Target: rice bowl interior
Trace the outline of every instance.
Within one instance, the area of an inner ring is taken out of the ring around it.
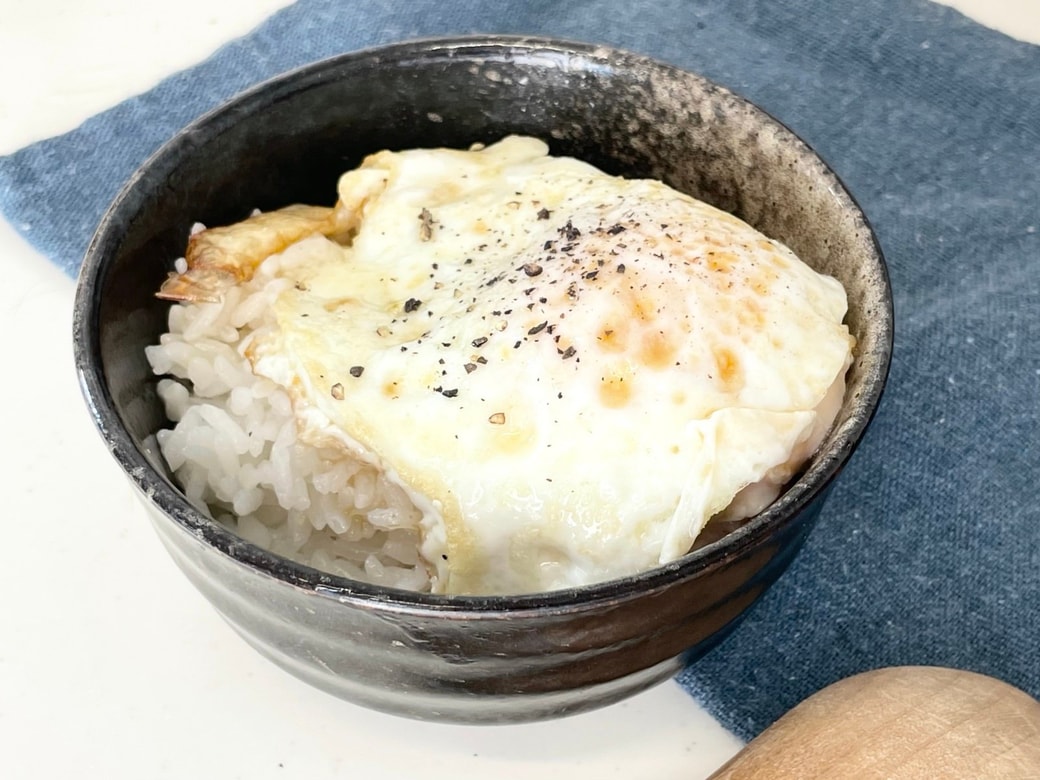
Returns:
[[[160,295],[182,302],[170,310],[169,331],[146,354],[160,381],[158,390],[175,428],[157,433],[163,455],[193,504],[261,547],[335,575],[396,588],[444,593],[511,594],[575,587],[643,571],[687,553],[710,518],[737,522],[763,509],[822,442],[841,406],[853,340],[843,322],[847,304],[841,284],[806,267],[791,251],[731,216],[656,182],[612,177],[574,159],[549,157],[544,142],[512,136],[489,147],[381,152],[341,178],[337,208],[291,207],[211,231],[200,225]]]

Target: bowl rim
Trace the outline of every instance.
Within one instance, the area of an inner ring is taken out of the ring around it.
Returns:
[[[530,612],[572,612],[577,609],[594,609],[674,586],[689,577],[721,566],[794,520],[803,508],[830,486],[852,456],[879,407],[890,369],[894,335],[894,316],[891,283],[881,247],[864,211],[830,165],[788,126],[751,101],[704,76],[654,58],[616,47],[544,36],[475,34],[416,38],[369,47],[317,60],[258,82],[205,113],[175,133],[135,170],[106,210],[90,242],[77,279],[73,316],[74,361],[81,391],[95,425],[111,453],[145,500],[177,527],[227,557],[259,574],[336,601],[409,614],[483,618]],[[579,587],[518,595],[454,595],[423,593],[366,583],[315,569],[250,543],[194,508],[177,487],[151,465],[122,422],[107,387],[101,362],[99,336],[96,327],[101,281],[108,269],[107,259],[120,242],[114,227],[134,211],[140,183],[172,169],[185,150],[266,104],[320,81],[327,73],[341,67],[477,56],[482,52],[489,58],[521,54],[575,57],[616,68],[640,67],[694,81],[723,100],[734,102],[778,130],[778,137],[812,161],[816,174],[830,182],[832,193],[854,214],[868,234],[878,283],[883,284],[883,311],[872,311],[880,338],[874,355],[876,364],[854,404],[853,419],[830,442],[768,508],[724,536],[669,563],[639,573]]]

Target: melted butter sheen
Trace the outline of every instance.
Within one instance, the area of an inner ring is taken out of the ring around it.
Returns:
[[[797,465],[788,462],[818,423],[815,410],[848,365],[851,339],[843,323],[846,300],[840,284],[811,270],[787,250],[733,217],[654,182],[614,178],[574,159],[549,157],[544,143],[512,136],[481,151],[419,150],[374,155],[340,180],[340,202],[361,211],[360,228],[348,247],[317,236],[295,244],[282,255],[282,273],[293,281],[275,304],[276,325],[252,346],[257,371],[273,365],[291,376],[303,437],[327,441],[330,433],[383,467],[425,509],[423,554],[436,572],[434,590],[455,593],[523,593],[585,584],[639,571],[684,554],[709,517],[726,507],[741,489],[768,476],[786,479]]]

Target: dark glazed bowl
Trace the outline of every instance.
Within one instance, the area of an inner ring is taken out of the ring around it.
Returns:
[[[325,60],[260,85],[185,129],[142,166],[109,209],[86,255],[77,292],[74,323],[75,359],[88,406],[113,455],[139,491],[156,529],[178,566],[247,641],[286,670],[336,695],[374,708],[420,718],[470,722],[509,722],[561,716],[610,703],[664,680],[714,645],[788,566],[815,522],[829,489],[855,448],[875,411],[887,375],[892,339],[891,297],[885,265],[866,219],[834,174],[807,146],[758,108],[697,76],[629,53],[553,40],[494,37],[411,42]],[[553,153],[576,156],[615,174],[656,178],[732,212],[791,247],[810,265],[843,281],[849,295],[848,324],[858,343],[845,402],[834,430],[808,468],[769,509],[737,529],[719,529],[688,556],[650,572],[581,589],[518,597],[445,597],[394,591],[321,573],[251,545],[191,508],[148,439],[167,422],[143,350],[165,330],[166,305],[153,297],[194,221],[216,225],[239,220],[254,208],[271,209],[293,202],[333,204],[338,175],[378,149],[489,143],[509,133],[533,134],[550,141]]]

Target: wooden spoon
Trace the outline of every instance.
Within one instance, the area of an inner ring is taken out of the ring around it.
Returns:
[[[863,673],[837,682],[808,698],[774,723],[708,780],[816,780],[842,778],[899,780],[1040,779],[1040,703],[1021,690],[985,675],[936,667],[892,667]]]

